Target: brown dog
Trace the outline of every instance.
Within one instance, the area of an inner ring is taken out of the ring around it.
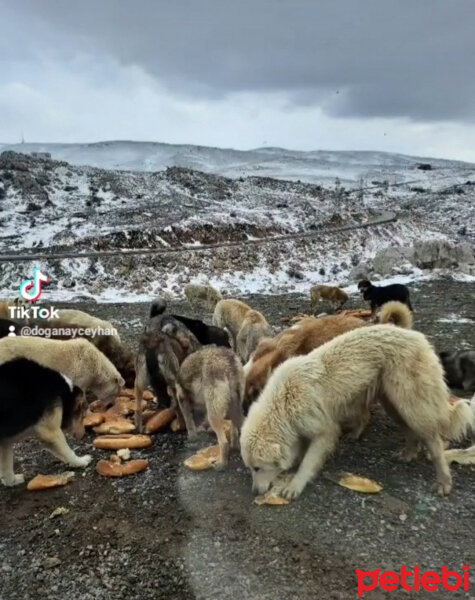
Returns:
[[[342,314],[318,318],[310,317],[305,317],[292,327],[285,330],[274,338],[262,340],[255,352],[250,363],[245,367],[246,377],[246,385],[244,406],[245,412],[262,391],[270,375],[275,368],[289,358],[294,356],[305,355],[311,351],[338,336],[351,330],[369,325],[369,323],[357,317]],[[411,314],[405,305],[397,302],[385,304],[381,311],[379,319],[379,323],[391,323],[404,328],[410,328],[412,324]]]
[[[310,308],[312,313],[315,313],[320,300],[326,300],[330,302],[335,306],[336,310],[340,310],[348,300],[348,296],[345,291],[337,287],[322,285],[318,285],[311,288],[310,293]]]

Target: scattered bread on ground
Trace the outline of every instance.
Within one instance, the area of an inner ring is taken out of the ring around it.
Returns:
[[[147,459],[141,459],[131,460],[121,464],[119,456],[118,461],[108,460],[99,460],[96,466],[97,473],[103,476],[110,477],[121,477],[141,472],[148,468],[149,462]]]
[[[129,460],[131,456],[130,449],[128,448],[122,448],[117,451],[116,454],[119,458],[125,461]]]
[[[101,412],[93,412],[88,410],[85,415],[83,422],[84,427],[96,427],[105,421],[106,417],[105,413]]]
[[[106,421],[98,426],[94,427],[93,431],[98,434],[119,434],[130,433],[135,430],[135,425],[128,420],[117,415],[116,419]]]
[[[191,456],[184,461],[185,466],[192,470],[198,471],[211,469],[217,461],[219,457],[219,448],[218,444],[213,446],[207,447],[201,449],[195,454]]]
[[[349,473],[344,474],[338,479],[335,481],[341,486],[361,493],[372,494],[379,493],[383,489],[381,485],[374,481],[370,479]]]
[[[288,505],[290,502],[286,499],[275,494],[270,491],[265,494],[255,497],[254,501],[258,506],[265,505],[273,505],[277,506],[284,505]]]
[[[55,475],[37,475],[28,483],[27,488],[30,491],[44,490],[47,489],[63,486],[73,480],[75,476],[75,473],[71,471],[65,472]]]
[[[101,449],[113,450],[117,450],[125,448],[135,449],[142,448],[149,448],[152,444],[152,440],[150,436],[141,434],[124,434],[120,435],[102,435],[96,438],[93,442],[94,447]]]
[[[155,433],[162,430],[170,424],[172,423],[176,416],[175,410],[171,408],[167,408],[158,412],[153,416],[148,419],[145,426],[145,432],[149,434],[151,433]]]

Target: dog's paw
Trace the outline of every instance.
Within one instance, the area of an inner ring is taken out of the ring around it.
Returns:
[[[1,481],[4,486],[9,487],[13,487],[24,483],[25,479],[23,474],[13,474],[13,476],[12,477],[2,478]]]
[[[401,462],[408,463],[413,461],[417,459],[419,455],[419,448],[405,448],[393,454],[396,459]]]
[[[94,458],[90,455],[85,455],[81,457],[77,457],[77,459],[76,460],[71,462],[70,465],[73,467],[84,468],[88,466]]]
[[[449,495],[452,489],[452,483],[451,479],[446,481],[438,481],[434,484],[433,489],[439,496],[445,496]]]
[[[293,479],[290,483],[281,488],[279,495],[288,500],[293,500],[300,496],[304,489],[305,485],[300,482]]]

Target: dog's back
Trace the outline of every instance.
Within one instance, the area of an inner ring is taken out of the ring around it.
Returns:
[[[19,434],[38,423],[44,415],[58,407],[62,407],[62,428],[66,429],[71,426],[73,418],[77,417],[78,398],[80,394],[79,388],[71,388],[61,374],[54,370],[40,365],[34,361],[26,359],[16,359],[0,365],[0,440],[8,439]]]
[[[400,302],[408,306],[411,311],[413,310],[410,300],[409,288],[402,284],[392,284],[385,286],[377,286],[366,280],[359,283],[358,286],[363,295],[364,299],[370,302],[373,309],[380,307],[386,303],[393,301]],[[361,283],[365,286],[360,287]]]
[[[234,412],[237,404],[241,410],[244,388],[244,375],[241,363],[235,353],[231,349],[214,346],[205,346],[196,352],[190,355],[183,361],[180,371],[180,381],[184,388],[191,391],[196,401],[201,400],[205,404],[225,401]]]

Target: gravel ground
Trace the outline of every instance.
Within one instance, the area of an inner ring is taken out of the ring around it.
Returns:
[[[400,571],[401,565],[441,570],[443,564],[460,572],[464,563],[475,564],[473,536],[475,467],[454,465],[454,491],[448,499],[439,499],[430,490],[435,475],[428,461],[405,465],[392,458],[402,441],[400,431],[376,406],[370,427],[358,442],[343,442],[319,479],[309,486],[302,497],[287,507],[259,507],[253,504],[249,477],[236,455],[225,472],[192,473],[182,466],[183,459],[191,453],[183,434],[159,434],[152,449],[134,454],[150,457],[150,470],[118,481],[99,477],[91,464],[70,486],[46,492],[28,493],[24,487],[0,490],[0,501],[4,508],[0,516],[0,600],[49,598],[156,600],[217,599],[357,599],[356,568]],[[416,327],[426,333],[440,349],[474,345],[475,285],[444,280],[411,286],[416,313]],[[147,304],[84,305],[80,307],[120,322],[124,339],[134,344],[148,309]],[[35,441],[18,445],[15,468],[27,476],[64,470]],[[265,313],[278,326],[282,316],[308,310],[306,298],[294,295],[268,297],[256,296],[247,300]],[[381,481],[385,490],[377,496],[363,496],[333,484],[326,476],[346,470]],[[471,591],[405,593],[406,598],[475,598],[475,576],[472,572]],[[401,593],[376,590],[364,595],[370,599],[399,598]],[[68,513],[51,519],[51,513],[59,506],[69,509]],[[91,436],[80,444],[81,454],[91,450]],[[183,303],[174,303],[171,308],[191,314]],[[203,436],[199,445],[214,443],[212,436]],[[106,453],[94,451],[95,459]]]

